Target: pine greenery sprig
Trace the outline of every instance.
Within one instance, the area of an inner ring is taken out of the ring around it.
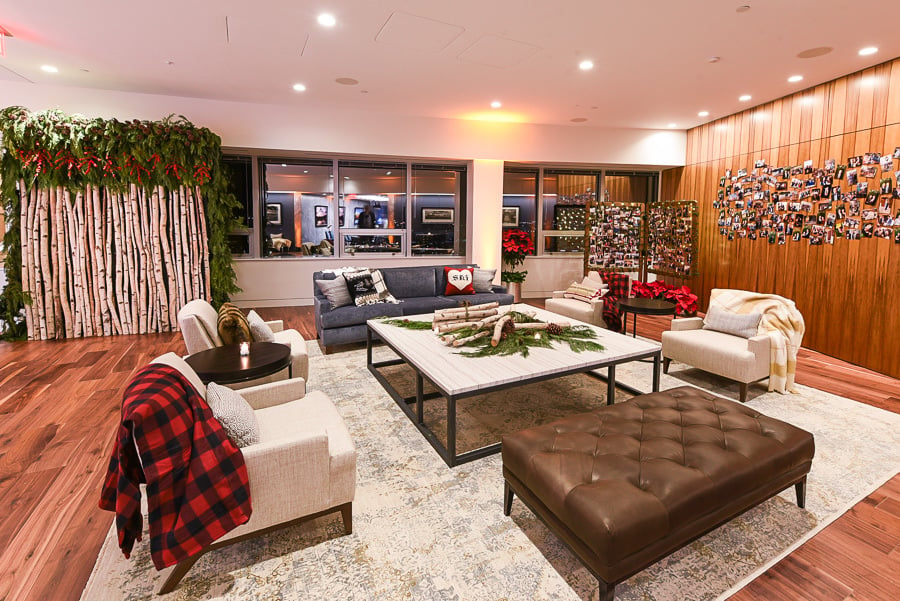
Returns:
[[[412,330],[431,330],[433,326],[431,322],[425,321],[420,321],[405,319],[386,319],[381,322],[385,324]]]

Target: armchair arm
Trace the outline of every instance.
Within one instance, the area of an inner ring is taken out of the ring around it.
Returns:
[[[763,355],[768,361],[771,345],[770,335],[766,334],[759,334],[748,339],[748,350],[752,352],[753,354],[758,356]]]
[[[255,410],[303,398],[306,393],[306,381],[302,378],[293,378],[258,385],[242,389],[238,392],[248,403]]]
[[[270,327],[270,329],[274,332],[284,331],[284,327],[283,320],[275,320],[271,321],[264,322]]]
[[[560,290],[554,290],[556,291],[552,291],[552,298],[564,298],[564,291]]]
[[[671,331],[680,331],[701,329],[703,325],[703,318],[697,317],[691,317],[693,318],[673,319],[671,322]]]

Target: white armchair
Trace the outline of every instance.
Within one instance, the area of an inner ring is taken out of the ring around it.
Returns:
[[[192,354],[218,346],[222,346],[223,342],[218,333],[218,313],[206,300],[198,299],[186,303],[178,313],[178,321],[188,354]],[[291,347],[292,373],[295,378],[308,379],[308,358],[306,342],[297,330],[289,329],[285,330],[281,320],[266,322],[276,336],[274,341]],[[286,379],[289,371],[285,369],[273,375],[246,383],[228,385],[236,389],[273,381]]]
[[[674,360],[735,381],[740,383],[740,401],[745,403],[748,390],[748,384],[769,377],[770,369],[770,338],[766,333],[747,338],[709,329],[703,329],[704,319],[697,317],[693,318],[676,319],[671,322],[671,330],[662,333],[663,372],[668,373],[670,362]]]
[[[166,594],[174,589],[200,556],[215,549],[334,512],[341,511],[345,534],[352,534],[352,504],[355,495],[356,475],[356,450],[348,430],[336,408],[323,392],[317,391],[307,393],[303,379],[296,378],[243,389],[240,394],[254,410],[259,425],[260,442],[241,448],[248,474],[253,511],[249,521],[229,532],[201,551],[173,567],[158,594]],[[183,373],[201,395],[206,399],[206,387],[186,362],[174,353],[168,353],[152,361],[171,366]]]
[[[601,327],[606,328],[607,326],[603,318],[604,300],[600,298],[583,299],[579,298],[569,298],[565,297],[566,290],[552,291],[552,297],[545,300],[545,308],[549,311]],[[592,270],[580,285],[594,286],[599,290],[603,284],[599,274]]]

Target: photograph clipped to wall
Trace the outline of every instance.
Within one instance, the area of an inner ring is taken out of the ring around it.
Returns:
[[[662,201],[649,204],[647,225],[648,270],[659,275],[673,275],[684,277],[694,274],[694,260],[697,247],[697,238],[698,202],[693,200],[683,200],[679,201]]]

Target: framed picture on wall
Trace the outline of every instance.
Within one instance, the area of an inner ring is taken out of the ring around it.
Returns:
[[[281,204],[277,203],[266,203],[266,225],[281,225],[282,221]]]
[[[345,223],[345,210],[344,206],[340,206],[339,209],[339,225],[340,227],[344,227]]]
[[[315,221],[314,224],[315,227],[326,227],[328,219],[328,205],[315,205],[314,208]]]
[[[421,210],[421,223],[453,223],[454,219],[454,209],[448,208],[431,208],[423,207]]]
[[[504,206],[502,209],[502,227],[518,227],[519,223],[519,207],[508,207]]]

